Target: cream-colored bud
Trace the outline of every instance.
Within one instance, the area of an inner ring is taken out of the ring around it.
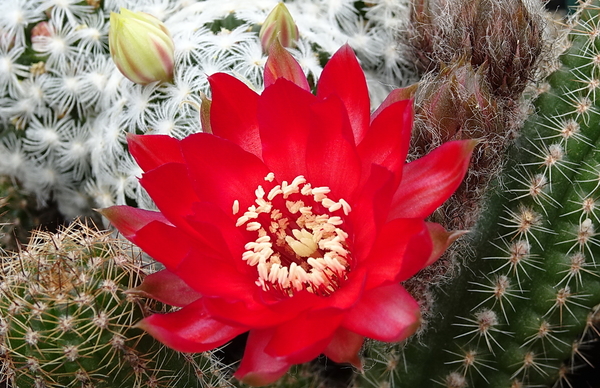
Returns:
[[[259,35],[263,49],[266,53],[268,51],[272,43],[278,40],[283,47],[292,47],[299,36],[298,29],[288,9],[283,3],[279,3],[266,18],[260,30]]]
[[[157,81],[164,82],[172,81],[174,64],[174,44],[169,32],[164,24],[156,18],[143,12],[134,12],[121,7],[120,14],[111,12],[110,18],[109,45],[111,57],[122,74],[133,82],[143,85]]]

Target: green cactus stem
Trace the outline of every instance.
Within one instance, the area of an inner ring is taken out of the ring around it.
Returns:
[[[586,1],[572,18],[567,51],[560,57],[560,66],[540,87],[541,92],[535,103],[535,109],[508,153],[508,161],[485,203],[485,210],[470,236],[470,252],[465,252],[464,268],[455,279],[430,295],[434,302],[427,330],[419,337],[395,346],[375,344],[367,350],[368,364],[358,386],[477,388],[570,387],[570,376],[585,357],[589,335],[594,333],[597,316],[594,307],[600,304],[600,239],[597,230],[600,220],[600,162],[599,101],[596,93],[600,84],[600,4],[596,1]]]
[[[47,387],[124,387],[162,387],[166,388],[201,387],[230,387],[223,370],[224,366],[209,353],[194,355],[181,354],[166,348],[134,325],[147,313],[164,309],[158,304],[124,292],[139,284],[145,275],[141,254],[128,243],[111,238],[109,233],[100,231],[77,221],[57,233],[36,231],[29,243],[17,253],[2,258],[0,290],[0,324],[2,377],[14,388]]]

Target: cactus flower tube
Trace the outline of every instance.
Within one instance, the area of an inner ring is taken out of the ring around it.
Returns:
[[[119,14],[111,12],[110,18],[109,45],[111,57],[122,74],[133,82],[144,85],[155,81],[166,82],[173,80],[174,54],[174,44],[169,32],[163,23],[151,15],[141,12],[133,12],[122,7]]]
[[[441,226],[424,220],[457,189],[467,169],[475,141],[449,141],[422,158],[406,164],[413,117],[412,100],[397,100],[394,93],[371,115],[365,76],[351,48],[346,44],[331,57],[320,78],[316,96],[311,93],[306,80],[298,78],[298,63],[284,50],[273,49],[266,65],[265,90],[259,95],[230,75],[218,73],[211,76],[212,97],[209,120],[212,133],[196,133],[182,140],[160,135],[128,136],[130,151],[144,171],[141,182],[161,211],[148,211],[125,206],[110,207],[101,211],[120,232],[167,268],[148,277],[137,291],[182,308],[169,314],[155,314],[141,321],[138,325],[170,347],[185,352],[202,352],[224,344],[239,334],[249,332],[245,352],[235,376],[252,385],[264,385],[279,379],[291,365],[309,361],[323,353],[335,362],[347,362],[361,368],[359,352],[365,337],[387,342],[398,341],[410,336],[420,326],[420,306],[399,283],[434,261],[462,232],[448,232]]]
[[[259,32],[259,37],[264,51],[267,53],[272,43],[278,40],[283,47],[292,47],[299,36],[298,28],[291,15],[284,3],[279,3],[266,18]]]

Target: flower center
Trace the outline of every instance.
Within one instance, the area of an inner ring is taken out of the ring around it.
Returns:
[[[320,296],[327,296],[336,291],[347,278],[351,259],[347,243],[348,235],[342,228],[344,219],[351,211],[350,205],[343,198],[336,202],[329,198],[330,189],[326,187],[312,187],[303,176],[298,176],[290,183],[285,181],[272,187],[268,192],[260,184],[255,191],[256,201],[237,219],[236,226],[257,234],[256,240],[246,243],[242,259],[250,266],[256,267],[258,276],[256,284],[265,291],[274,291],[289,297],[300,291],[304,290]],[[235,200],[232,208],[234,216],[240,212],[239,202]],[[276,176],[270,172],[265,178],[266,182],[273,183]]]

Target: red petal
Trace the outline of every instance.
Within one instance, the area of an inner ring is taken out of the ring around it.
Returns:
[[[346,316],[342,326],[349,330],[366,337],[388,342],[395,342],[405,339],[416,331],[420,324],[420,314],[419,305],[405,289],[398,284],[392,284],[383,287],[379,287],[366,292],[360,301]]]
[[[311,293],[305,290],[303,290],[294,294],[293,298],[287,298],[283,299],[276,294],[268,292],[260,292],[259,294],[261,303],[273,310],[279,313],[288,314],[289,310],[293,310],[297,315],[307,310],[312,310],[317,306],[318,308],[320,302],[323,301],[323,297]]]
[[[216,205],[208,202],[201,202],[192,186],[186,165],[181,164],[170,163],[144,174],[140,182],[150,195],[161,212],[175,225],[199,241],[222,253],[229,246],[229,253],[235,257],[241,257],[246,241],[240,232],[240,229],[235,227],[235,223],[230,206],[228,215]],[[173,190],[176,186],[177,190]]]
[[[337,96],[332,96],[322,101],[314,103],[310,108],[311,118],[311,127],[306,154],[307,178],[313,187],[322,186],[328,186],[331,190],[334,201],[340,198],[350,201],[359,182],[361,166],[348,119],[344,106]]]
[[[352,307],[360,298],[365,287],[367,272],[366,268],[354,268],[350,273],[347,280],[343,284],[341,288],[331,295],[326,298],[319,298],[313,304],[311,311],[317,314],[324,310],[346,310]]]
[[[362,69],[352,49],[347,44],[343,46],[333,55],[324,68],[318,83],[317,96],[322,99],[332,95],[337,95],[342,101],[347,110],[354,136],[356,144],[360,143],[365,135],[369,127],[370,115],[370,104],[366,80]]]
[[[184,166],[179,164],[168,164],[145,174],[143,178],[145,186],[157,205],[173,223],[177,225],[178,231],[174,232],[182,234],[172,241],[184,240],[184,233],[195,240],[185,246],[198,245],[204,249],[213,251],[223,257],[240,258],[244,249],[244,245],[247,241],[236,228],[233,220],[214,204],[205,202],[199,202],[195,192],[189,193],[190,187],[184,182],[189,182],[185,173],[182,177]],[[142,246],[152,245],[152,247],[156,247],[153,236],[143,240]],[[247,270],[248,266],[239,259],[239,270]],[[152,256],[163,263],[164,259],[159,259],[165,255]],[[149,253],[157,250],[154,248],[147,248]],[[178,190],[171,189],[178,186]],[[161,230],[158,234],[165,233]],[[172,234],[167,231],[168,235]]]
[[[127,238],[142,249],[145,252],[154,259],[164,264],[167,269],[174,270],[190,252],[195,242],[189,236],[173,226],[158,222],[152,222],[142,228],[134,235]]]
[[[199,292],[205,297],[220,297],[230,301],[251,300],[254,296],[255,291],[257,287],[254,283],[256,276],[252,276],[247,272],[239,272],[234,264],[234,260],[230,257],[225,257],[205,249],[195,247],[180,263],[176,268],[171,270],[189,285]]]
[[[169,269],[173,271],[191,251],[193,245],[198,245],[199,241],[194,241],[185,233],[173,226],[163,217],[161,213],[133,208],[125,206],[115,206],[101,211],[124,236],[138,246],[151,257],[165,265]],[[209,247],[203,246],[203,251],[212,251]]]
[[[430,265],[436,261],[446,250],[450,245],[460,237],[469,232],[464,230],[452,231],[448,232],[440,225],[436,223],[426,222],[431,238],[433,244],[433,248],[431,254],[429,258],[425,264],[425,267]]]
[[[146,331],[158,340],[173,349],[182,352],[202,352],[210,350],[220,346],[231,340],[236,336],[248,330],[247,328],[237,327],[226,325],[211,318],[206,312],[204,308],[202,298],[192,304],[188,305],[177,311],[165,314],[155,314],[140,321],[136,326]]]
[[[243,149],[261,158],[261,142],[258,129],[257,110],[258,94],[241,81],[227,74],[221,73],[215,73],[208,78],[212,92],[212,101],[210,111],[211,129],[213,134],[227,139],[239,145]]]
[[[337,329],[328,347],[324,350],[324,354],[333,361],[337,363],[349,363],[357,368],[362,370],[362,363],[359,356],[360,351],[364,342],[364,337],[341,327]]]
[[[214,248],[199,240],[194,240],[177,228],[157,221],[148,224],[128,238],[153,258],[161,263],[195,290],[207,296],[218,296],[236,300],[251,298],[256,287],[254,283],[256,276],[252,274],[252,267],[245,272],[240,272],[236,266],[236,262],[242,259],[231,257],[225,246]]]
[[[119,230],[124,237],[129,239],[136,234],[137,231],[153,221],[157,221],[162,223],[169,224],[169,221],[159,212],[139,209],[127,206],[114,206],[102,209],[98,211],[111,222],[115,228]]]
[[[292,56],[281,44],[279,39],[275,39],[269,48],[269,55],[265,65],[264,76],[264,84],[266,88],[273,84],[279,78],[284,78],[294,83],[301,88],[310,92],[310,87],[306,77],[300,65]]]
[[[412,235],[412,239],[410,240],[403,258],[401,267],[396,279],[394,280],[400,282],[408,279],[427,266],[433,251],[433,244],[426,223],[419,220],[419,229],[415,230],[415,234]]]
[[[428,216],[453,194],[462,181],[469,165],[471,154],[477,142],[473,140],[447,142],[422,158],[408,164],[404,168],[402,180],[398,189],[394,195],[390,212],[388,219],[401,218],[424,218]]]
[[[218,208],[215,204],[207,202],[197,202],[192,205],[193,215],[188,218],[190,225],[196,230],[199,235],[203,236],[203,241],[210,241],[210,246],[217,247],[215,250],[224,254],[228,253],[238,265],[236,266],[241,273],[251,268],[241,260],[242,255],[245,250],[244,246],[248,241],[256,239],[254,235],[250,237],[246,236],[248,232],[235,226],[235,222],[230,215],[225,213],[222,209]]]
[[[101,213],[110,220],[113,225],[123,234],[123,236],[137,245],[146,253],[169,268],[174,268],[189,252],[193,243],[187,235],[171,225],[162,215],[161,213],[133,208],[126,206],[115,206],[102,210]]]
[[[389,106],[397,102],[404,100],[411,100],[412,105],[412,100],[418,87],[418,83],[407,87],[395,89],[390,92],[386,98],[381,104],[371,115],[371,122],[385,109]]]
[[[296,311],[292,309],[288,309],[285,313],[268,308],[263,305],[256,303],[240,302],[229,302],[220,298],[205,298],[206,307],[211,315],[226,323],[236,324],[259,329],[269,328],[291,319],[298,315],[302,311]],[[251,308],[248,304],[252,304]]]
[[[274,357],[266,353],[265,349],[272,336],[272,329],[266,329],[264,330],[251,330],[249,334],[243,358],[239,367],[234,376],[243,382],[252,386],[263,386],[274,382],[284,375],[292,364],[284,358],[280,357]]]
[[[170,271],[165,269],[146,276],[141,285],[133,289],[127,291],[128,294],[132,294],[154,299],[167,304],[180,307],[185,306],[199,299],[201,295],[190,287],[179,277]]]
[[[192,205],[200,200],[197,195],[192,186],[186,165],[178,163],[167,163],[144,174],[140,180],[141,185],[144,187],[156,205],[169,221],[181,228],[191,235],[195,236],[201,239],[204,238],[188,224],[187,219],[192,214]]]
[[[209,134],[199,133],[187,137],[181,141],[181,148],[189,169],[192,184],[198,196],[201,200],[214,203],[227,214],[232,214],[232,207],[235,200],[239,200],[240,209],[245,209],[253,203],[255,198],[254,193],[258,185],[265,184],[264,178],[269,172],[264,164],[254,155],[244,151],[232,142]]]
[[[246,298],[243,303],[229,302],[222,299],[205,298],[206,306],[213,316],[218,317],[220,320],[254,328],[262,328],[271,327],[290,320],[296,317],[308,309],[313,309],[318,303],[324,299],[313,294],[307,291],[296,293],[293,298],[278,298],[267,292],[263,292],[260,288],[256,287],[254,292],[249,292],[250,295],[254,295],[254,299]],[[253,271],[252,275],[255,280],[257,276],[255,267],[247,267]],[[360,281],[360,287],[365,282]],[[329,298],[324,298],[328,300],[334,297]],[[346,291],[347,294],[352,291]],[[271,297],[266,301],[267,297]],[[339,306],[332,306],[336,308]]]
[[[424,221],[416,219],[397,219],[383,225],[371,250],[368,257],[360,262],[361,267],[366,265],[368,272],[366,290],[385,284],[399,281],[398,277],[404,272],[410,272],[416,267],[420,270],[429,257],[431,250],[431,241]]]
[[[323,312],[315,313],[305,312],[297,317],[276,327],[273,337],[264,351],[275,356],[283,356],[295,363],[300,363],[308,361],[319,355],[324,350],[343,320],[344,314],[329,312]]]
[[[331,340],[331,336],[328,337],[316,342],[309,346],[307,346],[295,353],[285,356],[287,362],[294,364],[299,364],[311,361],[323,353],[328,344]]]
[[[258,105],[258,116],[260,127],[260,134],[263,144],[263,159],[265,163],[276,176],[279,181],[286,180],[290,181],[299,175],[304,175],[306,171],[306,151],[311,122],[309,105],[316,101],[316,97],[284,78],[278,78],[275,83],[266,89],[260,97]]]
[[[179,140],[166,135],[141,135],[127,134],[128,149],[140,167],[145,171],[149,171],[157,167],[167,163],[183,163],[183,159],[179,145]]]
[[[397,182],[399,182],[402,175],[402,168],[405,162],[408,151],[411,135],[413,119],[412,104],[412,100],[404,100],[393,104],[381,112],[373,121],[370,129],[363,140],[358,147],[358,151],[362,161],[362,171],[363,179],[365,179],[371,168],[371,164],[375,163],[384,167],[394,173]]]
[[[376,165],[372,165],[371,174],[357,200],[352,203],[352,209],[350,216],[354,246],[352,247],[353,253],[355,258],[360,259],[366,257],[374,242],[380,227],[384,223],[388,213],[389,206],[393,193],[395,187],[394,182],[394,177],[391,172],[380,166]]]

